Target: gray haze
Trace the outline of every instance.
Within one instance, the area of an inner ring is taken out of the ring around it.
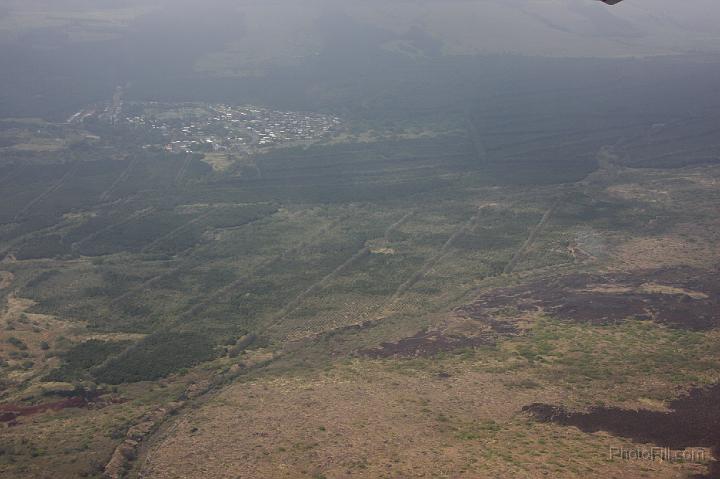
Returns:
[[[78,0],[28,1],[6,0],[0,3],[0,38],[10,39],[40,30],[59,29],[71,34],[76,41],[98,40],[151,18],[159,22],[157,34],[162,35],[162,28],[172,24],[182,29],[219,28],[227,34],[221,53],[233,53],[235,62],[248,63],[282,61],[313,52],[323,40],[323,28],[330,17],[340,29],[344,21],[350,21],[386,32],[401,33],[416,29],[442,42],[443,52],[450,54],[488,53],[517,53],[531,55],[572,56],[617,56],[666,54],[692,52],[716,52],[720,50],[720,3],[713,0],[626,0],[615,7],[607,7],[594,0],[434,0],[352,1],[336,0],[218,1],[170,1],[164,0],[86,1]],[[403,45],[390,44],[387,48],[403,49]],[[221,23],[232,18],[234,23]],[[225,20],[217,17],[221,12]]]
[[[389,94],[390,85],[425,77],[444,93],[457,76],[455,68],[482,70],[481,57],[505,55],[519,57],[620,59],[685,55],[715,57],[720,51],[720,3],[714,0],[626,0],[612,8],[596,0],[396,0],[390,1],[298,0],[142,0],[3,0],[0,9],[0,114],[15,116],[63,116],[93,101],[109,98],[117,85],[133,86],[127,93],[136,99],[193,99],[276,102],[287,106],[312,108],[327,106],[327,96],[357,98],[358,103]],[[472,85],[477,75],[469,73],[460,80]]]

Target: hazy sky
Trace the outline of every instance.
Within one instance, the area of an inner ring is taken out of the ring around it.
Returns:
[[[412,28],[419,28],[443,42],[445,53],[455,54],[508,52],[535,55],[571,56],[611,56],[720,51],[720,0],[627,0],[611,8],[595,0],[266,0],[0,0],[0,39],[22,32],[51,27],[68,29],[79,39],[100,37],[103,25],[110,32],[118,32],[153,10],[161,10],[163,15],[150,17],[162,28],[171,27],[197,29],[198,25],[226,30],[229,47],[257,61],[303,54],[317,47],[324,36],[318,21],[331,14],[342,14],[353,21],[394,32],[405,32]],[[233,24],[225,21],[237,15]]]
[[[106,96],[119,84],[131,83],[147,97],[156,97],[173,88],[177,96],[201,96],[215,89],[202,81],[221,79],[234,86],[235,80],[277,79],[274,91],[295,99],[299,72],[306,76],[302,95],[323,93],[333,81],[337,89],[363,75],[363,86],[373,89],[372,81],[390,83],[395,65],[436,65],[440,56],[455,65],[474,58],[511,54],[516,56],[621,58],[644,56],[699,54],[720,55],[720,0],[625,0],[612,8],[596,0],[0,0],[0,106],[0,110],[17,115],[71,109]],[[257,82],[257,90],[268,90],[269,81]]]

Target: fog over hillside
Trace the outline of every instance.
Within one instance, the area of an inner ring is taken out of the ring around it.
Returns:
[[[200,97],[239,85],[207,87],[206,80],[247,80],[266,91],[278,86],[278,100],[288,90],[282,85],[292,82],[295,87],[309,75],[316,75],[311,84],[336,82],[332,89],[359,76],[385,82],[388,69],[434,65],[441,61],[481,64],[483,56],[504,54],[561,58],[623,58],[686,54],[719,54],[720,46],[720,4],[711,0],[627,0],[611,8],[595,0],[434,0],[352,1],[340,0],[275,1],[213,0],[207,2],[155,0],[97,1],[72,0],[25,2],[6,0],[0,3],[0,60],[5,67],[0,74],[0,111],[12,115],[66,115],[91,99],[107,98],[117,85],[134,85],[134,94],[146,99],[181,91],[187,97]],[[253,86],[240,88],[247,94]]]
[[[596,0],[405,0],[382,1],[310,0],[301,3],[288,0],[265,1],[229,0],[196,1],[132,0],[116,2],[58,1],[22,2],[7,0],[1,5],[3,18],[0,29],[5,38],[66,26],[72,31],[97,30],[100,25],[112,26],[119,35],[145,26],[158,28],[159,37],[167,27],[183,31],[222,30],[227,34],[228,46],[235,40],[244,43],[245,49],[262,39],[265,51],[278,55],[298,53],[283,51],[288,48],[313,48],[323,35],[323,30],[316,27],[332,20],[339,29],[349,22],[371,26],[387,33],[402,34],[414,29],[428,34],[443,43],[445,53],[517,53],[533,55],[612,56],[676,53],[692,51],[719,51],[720,45],[720,4],[712,0],[628,0],[614,7],[598,6]],[[221,23],[232,20],[234,25]]]

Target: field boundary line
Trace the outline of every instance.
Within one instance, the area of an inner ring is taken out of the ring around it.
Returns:
[[[155,211],[155,207],[149,207],[135,212],[128,217],[116,223],[112,224],[100,229],[81,239],[76,242],[72,243],[71,248],[75,250],[85,243],[92,240],[101,235],[118,227],[120,227],[132,221],[146,216]]]
[[[473,228],[479,219],[482,211],[486,205],[482,205],[477,208],[476,213],[450,236],[435,254],[426,260],[420,268],[407,280],[400,285],[389,299],[385,307],[388,307],[396,304],[403,294],[415,284],[426,276],[429,272],[440,260],[459,237],[467,231]]]
[[[51,194],[61,188],[67,179],[74,174],[78,167],[76,163],[54,184],[38,196],[32,200],[21,209],[14,217],[14,221],[16,221],[22,217],[26,213],[36,204],[42,201],[46,198]]]
[[[284,319],[298,308],[300,303],[311,294],[321,290],[326,287],[327,283],[351,266],[357,261],[367,256],[371,251],[371,246],[364,246],[339,266],[302,292],[286,305],[276,318],[266,329],[269,329]],[[411,216],[415,214],[415,209],[404,215],[397,221],[388,226],[383,235],[383,240],[388,240],[390,235],[398,228],[404,224]]]
[[[557,199],[553,204],[543,215],[538,223],[532,228],[528,237],[520,248],[519,248],[505,267],[502,274],[506,275],[511,274],[517,265],[517,264],[525,255],[529,249],[534,243],[537,237],[559,205],[561,199]]]
[[[100,201],[108,201],[111,194],[117,186],[123,182],[128,178],[131,171],[137,161],[136,157],[135,159],[130,160],[127,166],[113,182],[99,197]]]

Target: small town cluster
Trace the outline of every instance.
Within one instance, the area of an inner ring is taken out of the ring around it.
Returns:
[[[124,116],[123,121],[135,126],[160,130],[166,141],[164,146],[167,151],[178,153],[215,152],[254,153],[273,146],[287,146],[307,144],[329,136],[338,131],[342,121],[337,117],[323,114],[279,111],[253,106],[236,107],[222,104],[162,104],[150,104],[139,114]]]

